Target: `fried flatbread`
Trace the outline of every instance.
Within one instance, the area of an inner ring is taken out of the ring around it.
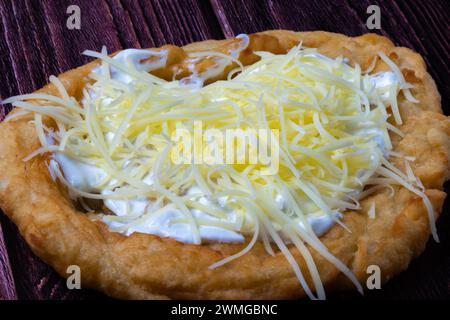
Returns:
[[[299,298],[305,295],[289,263],[280,251],[273,256],[267,254],[262,243],[257,243],[250,252],[240,258],[214,270],[207,269],[211,264],[241,250],[246,244],[183,244],[172,239],[138,233],[127,236],[112,232],[101,222],[93,222],[82,212],[76,210],[64,189],[51,179],[47,166],[48,156],[38,156],[25,163],[22,159],[41,146],[33,124],[29,123],[30,117],[24,116],[0,125],[0,206],[17,227],[34,252],[65,278],[68,265],[78,265],[81,269],[82,286],[97,289],[113,297],[129,299],[274,299]],[[269,51],[275,53],[283,53],[300,42],[307,47],[317,48],[319,52],[330,57],[346,56],[351,64],[358,63],[363,70],[370,67],[380,50],[398,65],[407,81],[415,86],[411,91],[420,102],[416,104],[409,102],[400,94],[398,98],[400,111],[404,122],[399,128],[405,133],[404,137],[392,136],[394,150],[417,158],[411,164],[415,175],[420,178],[437,216],[441,210],[444,199],[443,184],[449,177],[450,141],[450,121],[441,111],[440,96],[421,56],[409,49],[396,46],[387,38],[373,34],[354,37],[325,32],[298,32],[275,30],[250,35],[250,45],[240,56],[242,63],[248,65],[259,59],[252,51]],[[389,190],[381,190],[360,202],[363,210],[345,212],[343,222],[350,228],[351,234],[337,225],[320,238],[329,251],[350,268],[361,282],[366,283],[368,265],[379,265],[383,283],[406,268],[411,260],[423,251],[430,234],[430,227],[426,211],[421,198],[402,187],[394,187],[396,193],[392,197]],[[183,64],[187,51],[224,51],[236,43],[232,40],[211,40],[189,44],[185,47],[165,46],[170,51],[166,66],[151,73],[170,80],[175,69],[182,70],[176,77],[186,76],[188,71]],[[327,291],[352,288],[350,281],[312,248],[311,251]],[[80,99],[90,71],[99,61],[94,61],[84,66],[62,73],[59,77],[70,95]],[[298,251],[293,249],[292,254],[297,260],[311,287],[312,282],[306,265]],[[376,219],[370,219],[366,213],[374,201],[376,205]],[[373,72],[390,69],[385,63],[378,59]],[[50,84],[38,91],[58,95],[56,88]],[[393,163],[404,170],[403,162],[392,159]]]

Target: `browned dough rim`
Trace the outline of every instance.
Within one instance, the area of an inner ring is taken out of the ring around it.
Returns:
[[[180,243],[172,239],[137,233],[127,237],[109,231],[104,223],[91,221],[82,213],[76,211],[61,188],[51,180],[43,155],[23,163],[23,158],[40,146],[33,125],[28,123],[29,118],[23,117],[0,125],[0,206],[16,225],[34,252],[64,277],[68,276],[66,270],[69,265],[78,265],[81,269],[82,286],[95,288],[113,297],[139,299],[267,299],[298,298],[305,295],[284,255],[279,252],[273,257],[266,254],[262,244],[258,242],[250,253],[215,270],[207,269],[210,264],[242,249],[244,245],[226,244],[193,245]],[[412,104],[399,95],[399,106],[404,123],[400,128],[406,134],[404,138],[391,136],[396,150],[417,158],[412,164],[413,172],[422,180],[437,215],[440,211],[446,194],[442,190],[443,184],[449,177],[450,141],[450,120],[442,114],[439,94],[422,58],[410,49],[397,47],[387,38],[372,34],[352,38],[339,34],[324,32],[298,32],[275,30],[251,35],[250,47],[241,53],[240,60],[245,64],[253,63],[256,59],[251,50],[264,50],[279,53],[284,52],[302,40],[304,46],[317,48],[323,54],[333,57],[342,55],[359,64],[363,70],[370,65],[378,51],[382,51],[398,64],[408,82],[416,85],[412,92],[421,103]],[[395,197],[390,198],[387,191],[380,191],[362,202],[363,211],[345,213],[344,222],[352,230],[351,234],[336,225],[321,238],[333,254],[353,270],[360,281],[365,282],[367,266],[373,264],[380,266],[384,282],[407,267],[409,262],[423,251],[430,232],[426,210],[420,198],[403,188],[396,187]],[[182,68],[186,51],[223,51],[235,44],[235,40],[209,40],[190,44],[182,48],[168,46],[170,53],[166,68],[155,71],[156,76],[171,78],[174,64]],[[311,249],[323,282],[328,290],[340,290],[350,288],[351,284],[335,267]],[[59,75],[70,95],[79,98],[89,72],[97,62],[93,62]],[[297,250],[291,250],[310,284],[310,277],[304,262]],[[376,219],[368,219],[367,211],[372,200],[376,202]],[[374,71],[389,70],[388,66],[378,59]],[[57,94],[54,85],[48,85],[38,91]],[[403,168],[403,164],[399,161],[396,166]]]

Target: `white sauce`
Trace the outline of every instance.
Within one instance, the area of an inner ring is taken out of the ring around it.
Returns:
[[[166,50],[156,51],[152,51],[144,49],[125,49],[114,56],[113,59],[120,63],[140,71],[148,72],[165,66],[167,61],[168,51]],[[130,75],[118,69],[114,66],[110,66],[111,78],[126,84],[132,83],[133,79]],[[101,66],[96,66],[92,71],[92,73],[101,73]],[[157,57],[159,58],[151,61],[140,62],[153,57]]]
[[[390,88],[393,84],[398,83],[398,80],[395,74],[391,71],[384,71],[370,76],[370,79],[372,84],[377,91],[381,96],[382,100],[384,103],[389,102],[390,94]],[[399,89],[398,85],[395,92],[397,94]]]
[[[118,216],[126,216],[124,215],[138,216],[144,214],[151,205],[151,202],[147,198],[143,197],[139,197],[132,200],[108,199],[104,200],[104,205],[110,210]],[[103,190],[101,195],[106,195],[113,194],[113,192],[109,190]]]
[[[249,36],[246,34],[240,34],[236,36],[236,39],[241,39],[241,41],[239,45],[236,49],[233,49],[229,50],[229,54],[234,58],[236,59],[239,58],[240,53],[247,48],[250,42]]]
[[[125,234],[127,235],[138,232],[157,235],[163,237],[169,237],[184,243],[196,243],[190,225],[186,223],[173,223],[171,222],[177,219],[183,219],[184,217],[183,213],[173,206],[168,206],[162,212],[150,216],[138,225],[128,228]],[[244,238],[241,234],[222,228],[214,226],[208,226],[200,225],[198,231],[202,240],[206,240],[229,243],[236,242],[243,242]],[[110,222],[105,219],[103,221],[109,225],[112,229],[125,226],[124,224],[119,222]],[[204,214],[202,218],[209,217],[208,215]],[[197,217],[201,216],[197,214],[193,215]]]
[[[185,223],[172,223],[171,221],[184,218],[183,213],[172,205],[156,215],[150,215],[139,224],[128,228],[126,232],[127,235],[138,232],[158,235],[162,237],[170,237],[185,243],[194,243],[193,234],[189,224]],[[55,154],[55,159],[60,166],[67,180],[72,186],[84,191],[101,191],[102,194],[107,195],[113,192],[109,190],[99,190],[97,187],[106,174],[103,170],[92,165],[86,164],[62,154]],[[144,214],[151,208],[152,204],[151,200],[143,197],[139,197],[131,200],[108,199],[104,201],[104,205],[116,215],[121,216],[129,215],[134,216],[139,216]],[[224,228],[213,226],[200,226],[199,229],[201,239],[205,240],[221,242],[240,242],[244,241],[244,237],[239,233]],[[308,215],[307,219],[314,232],[319,236],[325,233],[334,223],[333,218],[326,215]],[[233,212],[229,212],[229,217],[224,221],[193,208],[192,213],[194,217],[214,221],[219,221],[227,223],[235,223],[236,216]],[[201,196],[201,191],[198,187],[193,187],[188,190],[187,195],[191,195],[200,203],[204,205],[211,205],[205,196]],[[108,216],[104,216],[102,220],[113,229],[119,228],[126,225],[121,222],[108,220]],[[277,195],[275,200],[282,209],[284,201],[282,195]],[[218,204],[224,208],[227,201],[227,197],[222,197],[218,199]],[[151,185],[153,179],[149,175],[144,178],[143,182]],[[341,218],[340,213],[334,218]],[[300,223],[300,227],[305,227]]]
[[[199,89],[203,87],[205,79],[204,78],[200,76],[195,74],[191,74],[190,76],[184,77],[184,78],[180,80],[180,84],[191,87],[193,89]]]
[[[157,215],[151,215],[140,223],[127,229],[126,234],[128,235],[135,232],[139,232],[158,235],[162,237],[170,237],[185,243],[194,243],[193,233],[189,224],[185,223],[172,223],[173,220],[185,218],[183,213],[172,205]],[[107,175],[103,170],[92,165],[86,164],[58,152],[54,157],[70,185],[83,191],[90,192],[98,191],[105,195],[112,194],[111,190],[99,190],[98,185]],[[121,216],[129,215],[134,216],[139,216],[145,214],[152,206],[152,201],[143,197],[139,197],[131,200],[111,199],[104,200],[104,205],[116,215]],[[244,238],[241,234],[227,229],[214,226],[199,226],[200,239],[221,242],[243,242]],[[203,196],[199,197],[200,189],[194,187],[189,190],[187,194],[192,194],[201,204],[206,205],[211,203]],[[200,211],[193,209],[192,213],[194,217],[213,221],[218,219]],[[107,216],[103,216],[103,221],[113,229],[123,227],[124,223],[109,220]],[[228,219],[222,222],[234,223],[236,215],[231,212]],[[151,185],[153,181],[151,175],[147,175],[143,180],[144,183]],[[224,205],[226,201],[225,196],[219,199],[219,205]]]
[[[320,236],[324,234],[334,225],[335,221],[335,219],[340,219],[342,218],[342,214],[338,212],[333,212],[333,217],[326,215],[318,215],[320,216],[312,215],[308,215],[307,218],[308,222],[310,225],[312,229],[317,236]],[[300,226],[303,227],[303,226],[300,222]]]
[[[172,221],[184,218],[184,214],[173,205],[168,205],[163,210],[159,210],[158,214],[151,214],[137,225],[127,228],[125,234],[130,234],[138,232],[173,238],[183,243],[194,243],[193,233],[189,224],[185,223],[172,223]],[[106,173],[101,169],[57,153],[54,158],[59,164],[68,182],[74,187],[84,191],[98,191],[106,195],[113,191],[107,190],[99,190],[95,187],[106,177]],[[158,52],[140,49],[126,49],[116,55],[113,59],[129,65],[140,71],[150,71],[165,66],[167,59],[167,50]],[[120,200],[108,199],[104,201],[105,206],[117,216],[132,215],[143,215],[152,207],[152,201],[143,197],[130,200]],[[198,229],[202,240],[225,242],[244,242],[243,234],[219,227],[202,225]],[[307,219],[312,229],[319,237],[332,227],[335,219],[341,219],[343,215],[336,211],[333,216],[312,214],[307,215]],[[384,99],[389,100],[389,87],[398,80],[393,72],[387,71],[369,77],[372,85],[376,90],[381,90]],[[224,67],[220,62],[216,67],[209,70],[200,76],[195,74],[182,80],[187,85],[195,87],[202,87],[205,79],[215,76],[218,72],[222,72]],[[363,136],[372,135],[382,151],[385,150],[383,133],[379,128],[360,129],[355,133]],[[127,84],[132,83],[132,77],[111,65],[110,70],[112,78]],[[231,56],[237,58],[240,52],[248,46],[249,42],[248,35],[238,35],[242,42],[238,48],[230,51]],[[187,191],[200,203],[204,205],[211,205],[205,196],[197,196],[201,192],[199,188],[194,187]],[[126,225],[122,222],[112,221],[106,214],[102,220],[113,229],[122,228]],[[193,217],[214,221],[219,219],[197,210],[192,210]],[[284,199],[279,193],[274,200],[283,211]],[[223,222],[234,223],[237,215],[229,211],[229,216]],[[156,55],[161,58],[154,61],[142,63],[140,61]],[[144,183],[152,185],[152,177],[149,175],[144,178]],[[227,200],[225,197],[218,200],[220,206],[225,207]],[[326,59],[331,59],[318,53],[310,55]],[[114,133],[107,133],[107,141],[112,140]],[[92,72],[97,74],[101,70],[99,65]],[[300,222],[299,224],[303,229],[304,227]]]
[[[58,162],[62,169],[64,173],[66,179],[70,185],[76,188],[87,192],[96,191],[96,188],[99,184],[107,175],[103,170],[96,167],[92,165],[86,164],[60,153],[56,153],[54,156],[56,161]]]

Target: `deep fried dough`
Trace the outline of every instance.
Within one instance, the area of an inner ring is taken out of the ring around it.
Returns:
[[[78,265],[81,269],[82,286],[95,288],[113,297],[140,299],[264,299],[299,298],[305,295],[290,265],[280,251],[274,256],[268,255],[260,242],[245,256],[214,270],[208,270],[209,265],[242,249],[244,244],[214,244],[194,245],[180,243],[172,239],[146,234],[135,233],[127,237],[110,231],[104,223],[90,221],[84,213],[77,211],[65,195],[65,191],[52,180],[46,166],[47,156],[39,156],[27,162],[21,160],[40,146],[34,127],[26,116],[0,125],[0,206],[16,225],[34,252],[53,267],[65,278],[68,265]],[[399,95],[399,106],[404,123],[400,128],[406,134],[403,138],[392,136],[394,149],[417,158],[412,164],[413,171],[423,182],[437,215],[441,210],[445,194],[442,190],[444,181],[449,178],[450,137],[450,120],[442,114],[439,94],[421,56],[406,48],[395,47],[387,38],[372,34],[353,38],[338,34],[323,32],[308,32],[300,33],[276,30],[251,35],[250,45],[239,58],[246,65],[258,60],[252,51],[263,50],[279,53],[284,52],[301,41],[304,46],[317,48],[323,54],[333,57],[342,55],[350,59],[350,63],[360,63],[362,70],[369,67],[376,57],[378,51],[382,51],[398,64],[408,82],[414,83],[413,93],[420,103],[412,104]],[[430,228],[426,210],[420,198],[403,188],[395,186],[395,197],[390,197],[389,190],[382,190],[361,202],[362,211],[345,213],[343,222],[351,229],[351,233],[336,225],[320,239],[335,256],[352,269],[360,281],[365,282],[367,266],[373,264],[380,266],[384,282],[408,267],[409,262],[423,251],[430,234]],[[182,70],[187,51],[224,51],[237,40],[210,40],[187,45],[183,48],[166,46],[170,51],[168,66],[153,73],[170,80],[175,70]],[[327,290],[343,290],[352,286],[347,278],[315,251],[310,249]],[[58,76],[71,94],[79,99],[89,73],[96,61]],[[311,286],[311,281],[306,265],[297,250],[292,252]],[[373,200],[376,204],[376,219],[368,218],[367,211]],[[388,70],[388,66],[381,61],[377,61],[375,71]],[[53,85],[48,85],[39,91],[58,94]]]

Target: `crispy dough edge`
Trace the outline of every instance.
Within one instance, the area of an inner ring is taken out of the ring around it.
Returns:
[[[227,244],[190,245],[180,243],[172,239],[137,233],[127,237],[109,231],[103,223],[90,221],[84,214],[77,212],[49,176],[44,156],[25,162],[21,160],[39,146],[33,125],[28,123],[29,118],[0,124],[0,207],[18,227],[20,232],[35,253],[54,268],[62,277],[67,277],[66,268],[74,264],[81,267],[82,286],[97,289],[113,297],[128,299],[274,299],[299,298],[305,295],[289,265],[282,254],[278,253],[273,257],[266,254],[260,242],[249,253],[237,260],[215,270],[207,269],[210,264],[242,249],[243,245]],[[321,53],[334,57],[342,54],[367,69],[378,51],[382,51],[396,61],[408,81],[416,85],[413,92],[421,103],[413,105],[400,97],[399,106],[405,123],[401,128],[406,134],[404,138],[392,137],[396,149],[418,158],[412,165],[414,172],[421,178],[437,215],[441,210],[444,198],[443,184],[449,177],[450,141],[450,119],[442,115],[439,94],[422,58],[410,49],[397,47],[385,37],[369,34],[353,38],[329,32],[295,32],[283,30],[274,30],[251,35],[251,47],[255,50],[284,51],[301,40],[305,46],[318,48]],[[351,268],[361,282],[365,283],[367,266],[373,264],[381,267],[383,282],[407,268],[410,261],[423,251],[430,232],[426,211],[420,199],[405,189],[396,187],[395,197],[391,198],[388,191],[380,192],[362,201],[363,211],[346,213],[343,222],[352,230],[351,234],[336,225],[321,239],[333,254]],[[327,290],[341,290],[351,288],[351,284],[338,270],[315,251],[311,251]],[[59,75],[70,94],[79,97],[87,75],[97,61]],[[182,48],[186,51],[219,50],[230,45],[233,40],[210,40],[187,45]],[[304,261],[296,249],[292,251],[311,287],[311,280]],[[367,211],[372,201],[376,203],[376,219],[368,219]],[[240,59],[250,63],[254,60],[247,49]],[[57,94],[54,85],[48,85],[39,91]],[[375,71],[388,69],[384,63],[377,62]],[[163,77],[166,70],[158,70]]]

